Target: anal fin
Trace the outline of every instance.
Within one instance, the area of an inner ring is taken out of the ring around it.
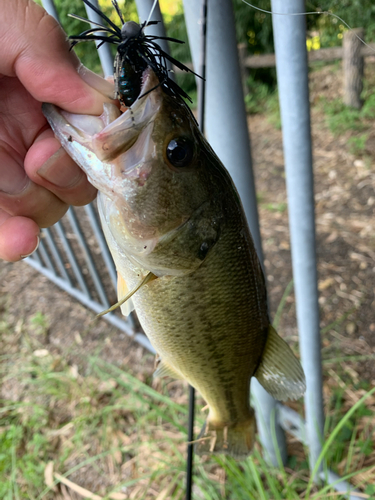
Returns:
[[[305,376],[299,360],[297,359],[288,345],[277,333],[275,329],[270,324],[267,339],[260,364],[254,375],[269,394],[278,400],[283,401],[290,399],[297,399],[303,395],[306,389]]]
[[[155,364],[157,368],[156,369],[153,375],[154,378],[171,377],[169,378],[180,379],[180,380],[184,377],[180,374],[166,362],[162,360],[161,359],[161,358],[157,356]]]

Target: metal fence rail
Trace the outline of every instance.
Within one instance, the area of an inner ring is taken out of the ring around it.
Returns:
[[[285,431],[290,432],[309,447],[311,471],[317,461],[322,448],[323,432],[323,418],[319,326],[317,304],[313,194],[313,182],[311,166],[311,144],[307,82],[305,17],[278,15],[290,12],[305,12],[304,0],[272,0],[276,57],[281,105],[289,205],[293,208],[290,220],[294,278],[296,282],[296,295],[298,322],[301,338],[302,362],[307,378],[307,392],[305,400],[307,417],[307,423],[295,412],[272,399],[256,381],[252,382],[260,436],[266,455],[271,463],[277,466],[277,456],[286,461]],[[208,9],[206,130],[212,146],[230,172],[239,190],[258,253],[262,261],[262,252],[250,149],[234,26],[232,0],[209,0],[213,4]],[[81,209],[70,209],[65,217],[51,228],[43,230],[39,249],[26,262],[97,314],[115,301],[116,285],[116,271],[99,223],[95,203]],[[199,67],[200,52],[198,18],[201,4],[200,0],[184,0],[185,15],[195,69]],[[131,316],[125,321],[117,312],[105,315],[107,321],[127,334],[151,352],[155,352],[146,336],[136,328]],[[330,471],[324,472],[321,466],[317,472],[321,478],[352,499],[359,499],[359,491]],[[112,63],[110,54],[104,50],[100,56],[105,74],[109,74]],[[152,0],[137,0],[138,11],[143,15],[151,10]],[[43,0],[44,8],[57,19],[57,13],[53,0]],[[311,315],[308,320],[304,317],[309,306]],[[294,47],[293,58],[290,52],[284,47]],[[310,358],[310,352],[314,352],[314,362]],[[225,95],[225,106],[219,105],[223,100]],[[302,264],[308,260],[307,270]],[[306,281],[310,288],[306,291]]]

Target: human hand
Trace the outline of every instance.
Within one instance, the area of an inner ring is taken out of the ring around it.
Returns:
[[[33,252],[37,247],[40,228],[52,225],[62,217],[70,205],[84,205],[95,199],[96,191],[89,183],[84,173],[64,151],[51,130],[41,110],[41,102],[50,102],[70,112],[89,114],[101,114],[103,105],[107,98],[100,92],[92,87],[93,74],[81,66],[79,61],[73,52],[69,52],[69,44],[64,33],[56,21],[34,2],[26,0],[2,0],[0,23],[0,259],[16,261]],[[82,78],[91,82],[89,86]],[[101,90],[99,82],[97,88]]]

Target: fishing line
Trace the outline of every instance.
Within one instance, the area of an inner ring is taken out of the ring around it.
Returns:
[[[148,17],[146,22],[145,26],[147,26],[153,13],[158,2],[158,0],[154,0],[154,2]]]
[[[269,11],[261,8],[249,3],[245,0],[241,1],[255,10],[268,14],[274,15],[285,16],[294,16],[317,15],[325,15],[330,16],[335,18],[345,25],[349,30],[349,31],[353,32],[357,39],[361,41],[364,46],[368,47],[371,51],[375,52],[375,50],[368,44],[357,34],[356,34],[351,26],[343,19],[339,16],[331,12],[327,11],[313,11],[297,13],[296,12],[292,13],[284,13]]]

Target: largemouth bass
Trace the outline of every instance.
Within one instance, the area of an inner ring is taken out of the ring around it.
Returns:
[[[155,376],[169,376],[186,381],[198,390],[209,406],[207,421],[197,444],[197,453],[226,453],[238,458],[246,457],[253,449],[255,428],[254,412],[250,405],[250,382],[253,375],[273,397],[280,400],[299,398],[305,391],[304,375],[299,362],[288,346],[271,326],[268,313],[265,282],[237,191],[228,173],[200,132],[190,110],[183,101],[164,93],[153,71],[149,68],[144,71],[141,95],[129,109],[122,114],[113,104],[106,104],[100,117],[69,114],[49,104],[44,105],[44,112],[62,145],[86,173],[90,181],[99,190],[98,205],[104,232],[117,267],[119,299],[134,294],[122,307],[123,314],[128,314],[134,307],[143,328],[158,353]]]

